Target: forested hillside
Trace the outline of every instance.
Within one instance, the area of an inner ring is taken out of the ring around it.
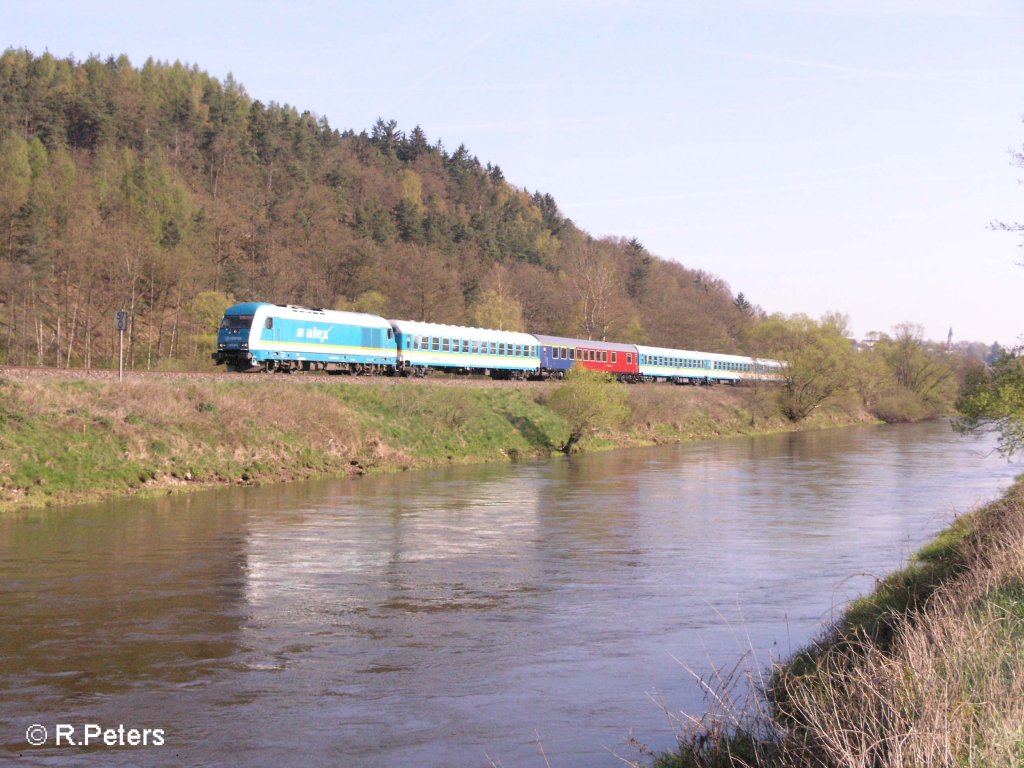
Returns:
[[[396,318],[423,319],[733,352],[752,311],[743,296],[734,297],[722,279],[651,255],[637,239],[594,239],[563,216],[550,194],[528,192],[506,181],[498,165],[483,164],[463,145],[452,151],[420,130],[381,120],[368,132],[339,131],[310,111],[258,101],[230,76],[223,82],[194,67],[150,61],[137,68],[125,57],[76,61],[9,49],[0,58],[0,363],[101,366],[116,364],[115,310],[125,307],[132,315],[127,364],[141,368],[203,363],[222,309],[236,299],[368,310]]]

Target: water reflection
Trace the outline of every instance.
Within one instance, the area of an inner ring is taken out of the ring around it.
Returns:
[[[1014,469],[961,441],[942,424],[782,435],[492,467],[462,468],[371,479],[228,491],[149,502],[14,515],[0,519],[0,747],[28,764],[65,765],[77,759],[66,747],[26,751],[23,730],[32,722],[95,722],[166,728],[174,761],[207,765],[490,765],[487,755],[507,766],[544,765],[534,742],[538,731],[554,766],[620,765],[610,752],[631,729],[658,748],[668,747],[672,738],[647,694],[657,689],[674,708],[699,709],[701,692],[671,658],[682,658],[699,672],[732,661],[745,650],[784,653],[806,641],[838,605],[871,585],[871,577],[850,574],[886,572],[953,515],[1008,484]],[[155,765],[174,762],[158,750],[103,751],[104,765]]]

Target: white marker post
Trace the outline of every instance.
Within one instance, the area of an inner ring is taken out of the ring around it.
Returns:
[[[129,318],[128,312],[124,310],[119,310],[116,314],[115,323],[116,321],[116,327],[119,332],[119,382],[123,380],[123,343],[124,333],[128,326]]]

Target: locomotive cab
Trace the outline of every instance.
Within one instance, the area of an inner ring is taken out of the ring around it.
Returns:
[[[254,370],[258,368],[250,352],[250,340],[254,319],[262,303],[244,303],[235,305],[226,310],[219,328],[217,338],[217,348],[212,356],[217,365],[224,364],[231,370],[243,371]]]

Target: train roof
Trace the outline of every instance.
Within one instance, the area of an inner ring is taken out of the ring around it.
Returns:
[[[737,355],[717,353],[704,353],[707,358],[714,361],[729,362],[740,362],[744,363],[757,362],[765,365],[776,366],[782,366],[783,362],[772,359]]]
[[[636,352],[637,348],[635,345],[622,343],[580,339],[576,338],[551,336],[536,334],[535,337],[542,345],[555,346],[568,346],[611,351]]]
[[[391,320],[390,323],[398,333],[406,335],[415,335],[457,338],[473,341],[502,341],[506,343],[523,344],[532,346],[537,344],[537,340],[534,336],[522,332],[461,326],[404,320]]]
[[[246,303],[239,303],[232,306],[225,310],[224,314],[227,316],[253,315],[255,311],[266,304],[263,302],[248,302]]]
[[[711,356],[710,353],[688,350],[654,347],[641,345],[637,345],[636,348],[639,353],[645,355],[671,357],[700,358],[707,358]]]
[[[264,302],[239,303],[226,310],[225,315],[255,315],[258,311],[262,314],[272,314],[276,317],[302,320],[307,319],[314,322],[319,322],[389,329],[391,324],[382,317],[370,314],[328,309],[316,309],[293,305],[281,305]]]

